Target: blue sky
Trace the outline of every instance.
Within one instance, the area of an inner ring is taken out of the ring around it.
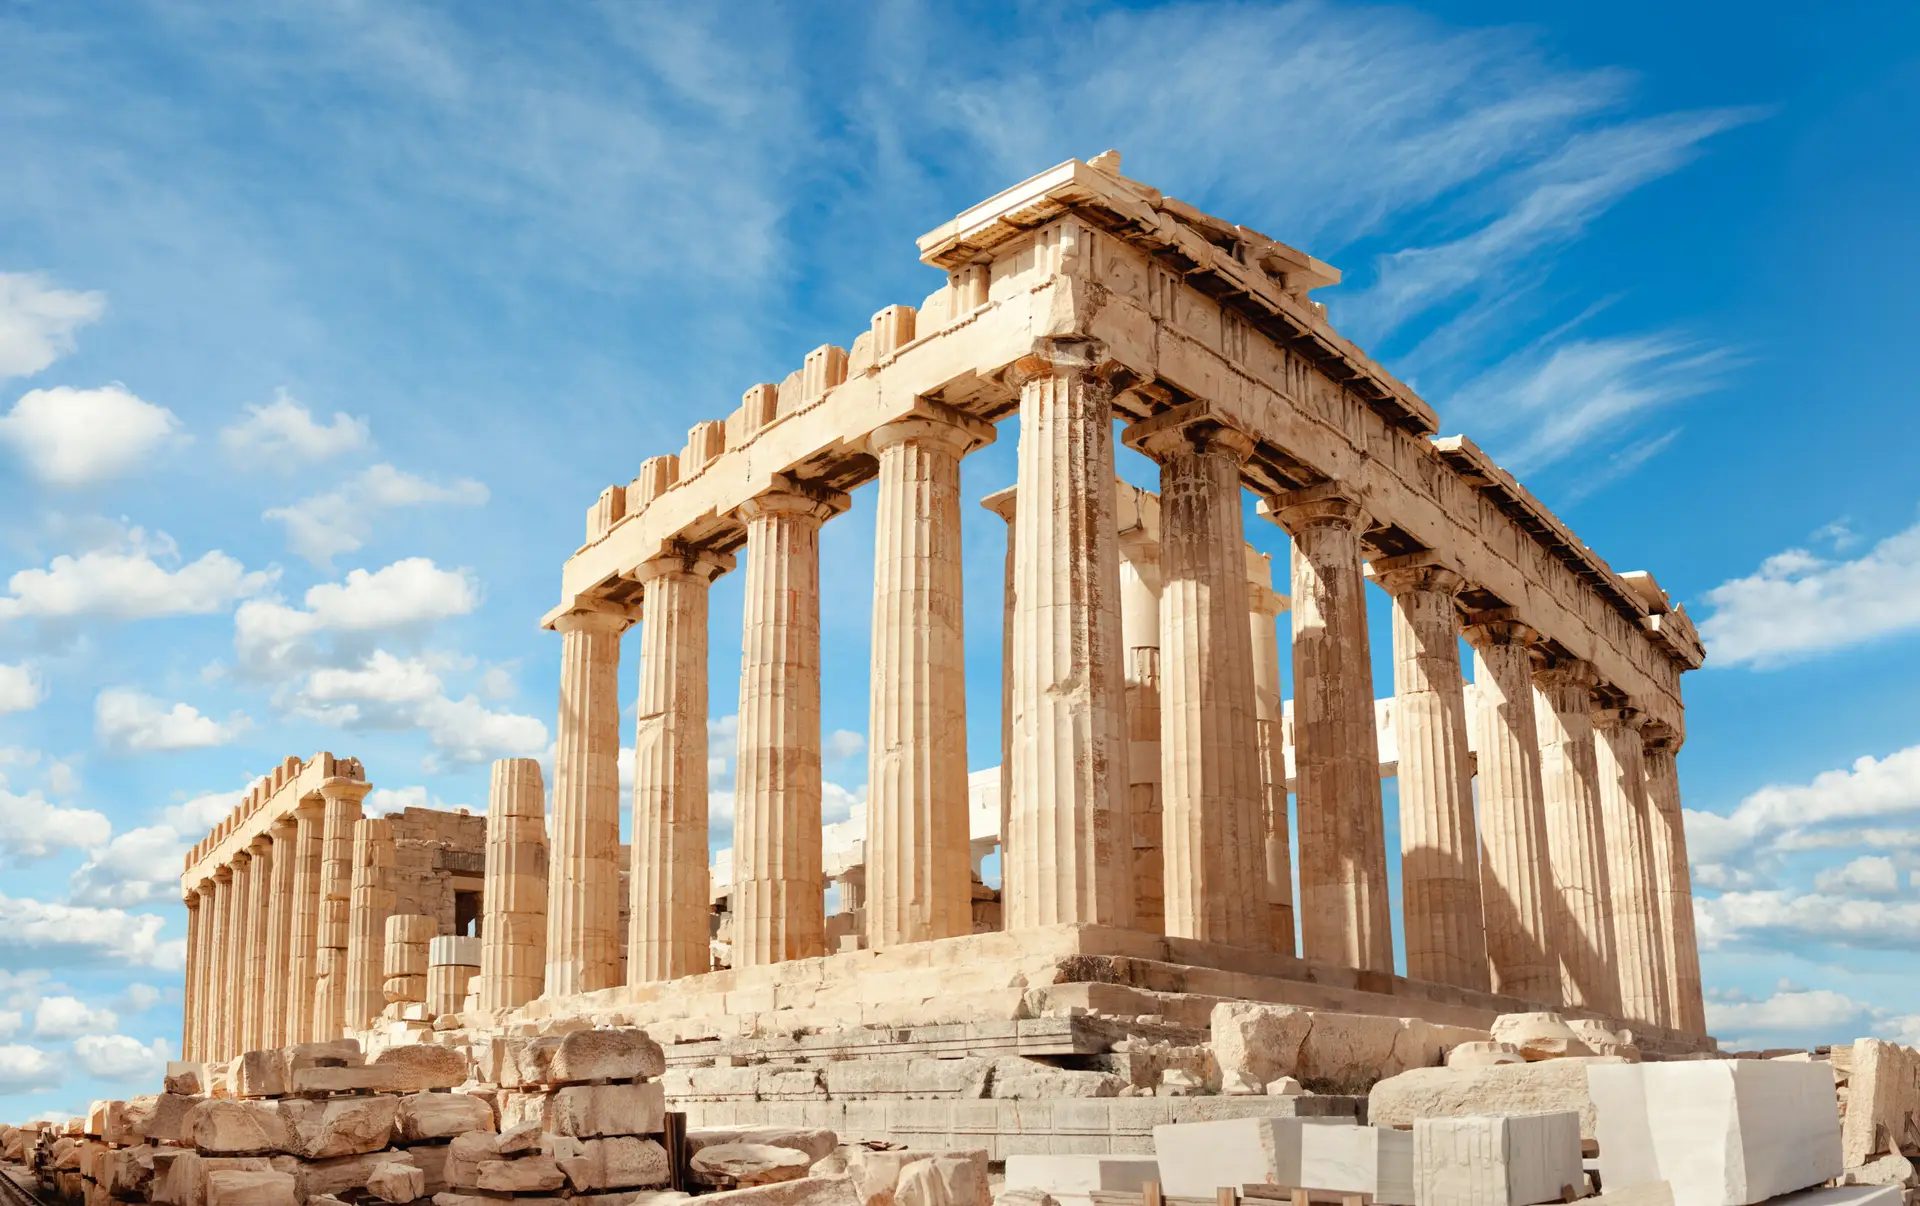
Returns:
[[[378,805],[484,805],[486,761],[551,745],[558,639],[537,630],[594,496],[823,342],[847,344],[875,310],[933,290],[912,239],[973,202],[1062,159],[1121,148],[1127,174],[1340,265],[1347,282],[1321,294],[1336,322],[1511,468],[1617,569],[1650,569],[1703,626],[1714,659],[1686,680],[1691,735],[1680,762],[1695,846],[1711,1021],[1723,1038],[1762,1045],[1920,1032],[1920,491],[1908,351],[1916,321],[1916,19],[1895,5],[1357,5],[1319,4],[710,6],[558,5],[532,23],[503,6],[389,3],[28,3],[0,9],[0,942],[0,1117],[24,1117],[150,1087],[179,1030],[178,854],[263,768],[322,747],[366,760]],[[863,792],[872,500],[867,490],[825,532],[829,815]],[[999,520],[968,518],[970,731],[974,767],[997,760]],[[712,666],[717,816],[727,815],[740,582],[715,586]],[[969,498],[1011,482],[1015,427],[965,465]],[[1279,530],[1252,522],[1250,539],[1281,555]]]

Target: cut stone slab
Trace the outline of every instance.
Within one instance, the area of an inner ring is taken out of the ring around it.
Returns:
[[[1159,1180],[1158,1162],[1154,1156],[1130,1155],[1015,1154],[1007,1156],[1004,1190],[1035,1190],[1056,1195],[1084,1195],[1096,1192],[1138,1193],[1145,1183]]]
[[[750,1143],[722,1143],[705,1146],[691,1157],[690,1166],[693,1177],[703,1184],[725,1189],[740,1188],[799,1179],[805,1176],[813,1160],[807,1153],[790,1148]]]
[[[895,1206],[991,1206],[991,1195],[986,1161],[963,1157],[938,1156],[914,1161],[903,1168],[894,1192]]]
[[[797,1180],[703,1195],[697,1199],[701,1206],[860,1206],[849,1177],[808,1177]]]
[[[1775,1198],[1775,1206],[1900,1206],[1904,1199],[1903,1191],[1897,1186],[1853,1186],[1849,1187],[1813,1188]]]
[[[137,1135],[155,1143],[177,1143],[186,1141],[185,1122],[187,1114],[204,1099],[198,1096],[189,1096],[169,1092],[160,1094],[135,1097],[127,1103],[126,1124]]]
[[[1597,1112],[1601,1183],[1617,1189],[1662,1180],[1671,1184],[1675,1206],[1744,1206],[1837,1178],[1843,1171],[1837,1098],[1831,1069],[1818,1064],[1752,1060],[1720,1060],[1596,1066],[1589,1069],[1589,1087]]]
[[[1224,1001],[1215,1005],[1210,1016],[1210,1044],[1224,1078],[1236,1073],[1255,1083],[1264,1084],[1296,1072],[1301,1047],[1313,1023],[1313,1013],[1299,1008],[1242,1001]]]
[[[388,1161],[377,1166],[368,1178],[367,1191],[377,1199],[392,1203],[410,1203],[426,1194],[426,1174],[417,1166]]]
[[[449,1146],[442,1174],[449,1185],[464,1188],[477,1188],[479,1167],[483,1162],[499,1158],[496,1135],[479,1131],[455,1136]]]
[[[291,1161],[295,1166],[292,1170],[299,1181],[298,1194],[303,1200],[325,1194],[341,1195],[365,1188],[374,1172],[385,1163],[413,1163],[412,1157],[406,1152],[381,1151],[316,1161]]]
[[[297,1206],[295,1176],[275,1171],[221,1170],[207,1175],[206,1206]]]
[[[1352,1119],[1276,1118],[1270,1117],[1156,1125],[1153,1130],[1154,1150],[1163,1191],[1167,1196],[1213,1198],[1220,1187],[1265,1184],[1300,1187],[1301,1130],[1307,1126],[1353,1126]]]
[[[1303,1128],[1300,1138],[1300,1170],[1298,1186],[1309,1189],[1371,1195],[1372,1201],[1387,1206],[1414,1206],[1413,1161],[1413,1135],[1405,1131],[1367,1126],[1322,1126]]]
[[[660,1133],[664,1127],[665,1100],[663,1086],[655,1083],[567,1086],[556,1091],[550,1100],[551,1128],[555,1132],[580,1138],[603,1137],[617,1135],[651,1135]]]
[[[290,1091],[287,1049],[272,1048],[245,1052],[233,1064],[233,1091],[236,1096],[244,1098],[266,1098],[283,1096]]]
[[[1843,1127],[1843,1161],[1849,1168],[1862,1165],[1875,1156],[1889,1151],[1920,1150],[1920,1051],[1882,1040],[1865,1038],[1857,1040],[1848,1053],[1848,1111]]]
[[[840,1143],[836,1132],[822,1128],[768,1126],[706,1127],[689,1129],[686,1136],[689,1154],[696,1153],[703,1148],[722,1143],[762,1144],[804,1152],[815,1162],[834,1152]]]
[[[1518,1047],[1511,1043],[1499,1041],[1462,1043],[1448,1052],[1446,1062],[1447,1068],[1470,1068],[1487,1067],[1528,1062]]]
[[[470,1069],[469,1061],[463,1053],[453,1048],[427,1044],[411,1044],[384,1049],[376,1056],[369,1067],[376,1070],[385,1070],[399,1077],[399,1089],[414,1091],[454,1087],[467,1080]]]
[[[1568,1191],[1577,1193],[1584,1184],[1579,1115],[1573,1111],[1545,1113],[1422,1119],[1413,1124],[1413,1191],[1420,1206],[1522,1206],[1561,1201]]]
[[[253,1102],[208,1098],[189,1110],[182,1124],[187,1138],[201,1155],[235,1156],[276,1153],[290,1150],[290,1133],[274,1102]]]
[[[666,1150],[655,1140],[632,1137],[611,1137],[584,1141],[579,1155],[557,1159],[556,1163],[575,1192],[657,1186],[666,1184],[672,1175]]]
[[[643,1029],[634,1028],[577,1030],[562,1037],[548,1064],[546,1083],[569,1084],[606,1080],[623,1081],[660,1076],[666,1069],[663,1050]]]
[[[386,1148],[392,1138],[400,1107],[399,1099],[387,1096],[339,1098],[321,1101],[290,1099],[278,1103],[280,1114],[292,1141],[286,1149],[306,1159],[316,1160],[374,1152]]]
[[[566,1178],[551,1157],[536,1154],[509,1160],[496,1160],[484,1161],[479,1165],[477,1183],[478,1189],[515,1193],[557,1190],[565,1184]]]
[[[1491,1027],[1493,1041],[1509,1044],[1516,1048],[1527,1062],[1597,1054],[1558,1013],[1543,1011],[1500,1015]]]
[[[494,1128],[493,1111],[486,1101],[468,1094],[424,1092],[408,1095],[399,1099],[397,1129],[400,1143],[411,1143],[434,1139],[449,1138],[471,1131],[491,1132]]]
[[[168,1061],[163,1084],[164,1093],[187,1096],[198,1095],[204,1091],[205,1080],[203,1063],[197,1061]]]
[[[1627,1066],[1623,1060],[1573,1058],[1482,1068],[1421,1068],[1408,1071],[1377,1083],[1368,1095],[1367,1118],[1372,1125],[1410,1128],[1418,1118],[1575,1111],[1581,1115],[1582,1138],[1596,1138],[1594,1105],[1588,1091],[1588,1070],[1600,1067]]]

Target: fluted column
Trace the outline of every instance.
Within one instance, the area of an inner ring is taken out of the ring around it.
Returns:
[[[554,771],[551,860],[548,883],[545,996],[567,996],[613,986],[619,979],[619,715],[618,676],[621,636],[632,620],[625,612],[576,610],[557,618],[552,625],[563,637],[559,709]]]
[[[1645,780],[1661,934],[1665,935],[1666,989],[1674,1028],[1696,1035],[1706,1035],[1688,856],[1676,762],[1680,740],[1671,726],[1653,721],[1641,729],[1644,752]]]
[[[194,1011],[188,1019],[189,1032],[192,1036],[194,1053],[189,1059],[206,1060],[211,1058],[217,991],[214,975],[214,952],[218,922],[215,905],[215,880],[204,877],[193,892],[199,899],[200,930],[196,946],[195,967],[192,979],[195,995]]]
[[[347,1022],[347,982],[353,864],[353,834],[355,824],[362,819],[362,800],[370,789],[369,783],[343,778],[329,778],[320,787],[324,803],[321,861],[321,892],[317,946],[313,1030],[317,1042],[343,1037]]]
[[[1535,712],[1540,746],[1542,785],[1557,913],[1554,928],[1560,963],[1563,1002],[1618,1017],[1620,1005],[1613,936],[1607,912],[1608,869],[1600,810],[1598,772],[1591,715],[1591,690],[1599,682],[1591,664],[1582,661],[1564,660],[1535,672]]]
[[[1147,538],[1144,531],[1133,529],[1120,533],[1122,644],[1125,651],[1125,701],[1127,730],[1128,808],[1132,831],[1133,927],[1150,933],[1165,933],[1165,883],[1163,853],[1161,706],[1161,583],[1158,542]]]
[[[271,870],[264,950],[264,985],[260,1003],[262,1048],[279,1048],[297,1040],[289,1037],[287,1029],[287,1008],[296,852],[296,824],[290,817],[274,821],[269,830]]]
[[[980,505],[1002,518],[1007,524],[1007,541],[1004,562],[1000,713],[1001,735],[1001,756],[999,770],[999,836],[1004,928],[1005,922],[1006,877],[1009,860],[1012,794],[1012,722],[1013,642],[1016,590],[1016,533],[1015,526],[1017,487],[1009,487],[983,497]]]
[[[1491,991],[1543,1004],[1558,1004],[1562,1000],[1556,926],[1557,906],[1548,849],[1548,825],[1543,794],[1538,729],[1536,724],[1531,646],[1539,640],[1537,632],[1515,621],[1493,617],[1464,630],[1474,649],[1474,728],[1477,757],[1479,827],[1482,850],[1482,890]]]
[[[1389,973],[1394,969],[1377,743],[1361,551],[1366,516],[1359,504],[1322,486],[1263,503],[1263,509],[1291,535],[1296,793],[1303,956],[1339,965]]]
[[[549,886],[544,787],[539,763],[532,758],[501,759],[493,763],[489,799],[483,904],[480,1009],[490,1011],[518,1007],[540,995],[545,972]],[[425,949],[419,950],[419,975],[425,972]],[[632,917],[637,931],[641,922],[638,909]],[[708,902],[703,890],[700,905],[704,914]],[[388,974],[413,975],[410,969],[395,973],[390,968]]]
[[[1114,485],[1112,387],[1098,372],[1100,349],[1095,344],[1052,339],[1011,369],[1008,379],[1020,388],[1016,583],[1012,668],[1012,789],[1003,908],[1009,929],[1067,924],[1131,925],[1133,901],[1124,691]]]
[[[1271,943],[1266,901],[1265,815],[1261,796],[1240,474],[1253,442],[1201,404],[1189,404],[1135,423],[1125,438],[1160,464],[1162,846],[1167,935],[1263,949]]]
[[[1265,893],[1269,948],[1290,957],[1297,952],[1285,745],[1280,653],[1276,618],[1290,607],[1289,598],[1271,588],[1271,570],[1263,568],[1250,584],[1250,631],[1254,682],[1261,798],[1265,821]]]
[[[869,949],[972,933],[972,904],[967,765],[963,590],[960,508],[960,459],[970,450],[993,441],[992,425],[924,400],[912,416],[881,426],[868,439],[879,460],[870,688],[866,922]]]
[[[635,745],[627,976],[632,983],[670,980],[711,970],[708,844],[708,599],[711,580],[734,566],[732,558],[688,551],[647,562],[635,572],[644,589]]]
[[[1402,889],[1407,977],[1486,991],[1489,981],[1463,676],[1459,658],[1460,624],[1454,598],[1465,582],[1456,571],[1434,563],[1427,553],[1381,560],[1374,565],[1375,578],[1393,598],[1394,714],[1398,753],[1398,790],[1402,847]]]
[[[824,954],[824,893],[821,821],[819,574],[818,543],[820,523],[848,504],[844,494],[794,486],[757,497],[739,508],[748,532],[735,805],[733,885],[734,967],[749,967]]]
[[[1608,862],[1610,890],[1606,902],[1614,938],[1622,1013],[1626,1019],[1652,1025],[1674,1026],[1665,988],[1667,967],[1653,859],[1651,826],[1644,780],[1644,757],[1639,729],[1642,722],[1634,708],[1609,706],[1594,710],[1599,796]]]
[[[198,982],[201,955],[200,945],[203,932],[201,903],[203,899],[197,890],[189,889],[184,894],[182,902],[187,911],[186,964],[183,980],[183,1027],[181,1041],[182,1060],[195,1060],[197,1047],[196,1018],[201,999]]]
[[[383,818],[363,818],[354,825],[353,836],[350,920],[345,987],[346,1030],[357,1031],[371,1027],[384,1007],[384,969],[386,921],[395,909],[396,895],[393,879],[396,851],[391,823]]]
[[[266,1023],[267,980],[279,978],[279,971],[268,962],[267,951],[273,903],[274,864],[271,836],[263,833],[251,843],[252,864],[249,875],[249,901],[246,958],[247,976],[241,1005],[244,1015],[241,1050],[259,1050],[269,1046]]]
[[[243,1053],[247,1025],[246,1004],[249,973],[248,937],[251,906],[252,856],[248,849],[234,851],[230,865],[231,877],[226,915],[226,949],[223,977],[224,1008],[222,1016],[221,1043],[224,1059]]]
[[[226,1028],[232,1012],[228,977],[233,870],[231,866],[219,866],[213,872],[213,925],[209,937],[207,1020],[204,1058],[210,1060],[229,1059],[233,1053],[227,1046]]]
[[[292,854],[292,893],[290,902],[285,1001],[286,1012],[285,1035],[288,1044],[313,1041],[316,1036],[314,1021],[315,981],[317,977],[324,826],[324,804],[319,798],[310,796],[300,801],[293,815],[295,827]]]

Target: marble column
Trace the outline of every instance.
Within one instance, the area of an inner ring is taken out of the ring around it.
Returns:
[[[1460,625],[1455,598],[1465,581],[1455,570],[1435,563],[1428,553],[1376,561],[1374,577],[1393,599],[1394,715],[1398,752],[1398,778],[1406,965],[1408,978],[1486,991],[1489,981],[1481,890],[1480,850],[1476,831],[1463,676],[1459,656]]]
[[[252,856],[248,849],[234,851],[230,863],[231,877],[225,914],[226,947],[222,979],[223,1006],[220,1045],[223,1059],[243,1054],[247,1022],[246,1004],[249,973],[248,935],[251,906]]]
[[[1554,930],[1559,958],[1563,1004],[1620,1017],[1620,1000],[1613,936],[1607,913],[1608,869],[1600,810],[1598,773],[1591,713],[1591,693],[1598,680],[1591,664],[1567,658],[1535,672],[1535,712],[1540,748],[1541,771],[1556,908]]]
[[[646,562],[634,574],[644,588],[635,743],[627,976],[632,983],[664,981],[711,970],[708,840],[708,604],[710,582],[734,565],[731,557],[687,551]]]
[[[743,968],[824,954],[824,882],[822,866],[819,581],[818,539],[821,522],[848,505],[844,494],[794,485],[753,498],[738,509],[748,528],[735,804],[732,910],[734,920],[733,967]]]
[[[1148,540],[1140,530],[1122,532],[1120,578],[1123,645],[1125,652],[1125,700],[1127,729],[1128,809],[1132,830],[1133,928],[1152,933],[1165,934],[1165,881],[1163,855],[1161,704],[1161,584],[1158,541]]]
[[[271,847],[271,875],[265,948],[265,984],[260,1006],[262,1015],[261,1034],[263,1048],[279,1048],[298,1041],[288,1034],[287,1010],[297,841],[297,823],[289,817],[275,821],[268,830]]]
[[[557,998],[614,986],[619,979],[619,873],[620,839],[618,677],[621,635],[632,621],[625,612],[574,610],[553,621],[563,640],[554,783],[544,994]]]
[[[261,1050],[272,1045],[267,1036],[266,1013],[267,981],[279,978],[279,970],[268,962],[268,942],[272,918],[274,871],[272,840],[269,834],[262,833],[249,845],[252,861],[249,876],[249,908],[246,944],[246,984],[241,1004],[244,1016],[241,1050]]]
[[[1491,991],[1548,1006],[1562,1001],[1556,930],[1557,905],[1548,850],[1548,831],[1535,712],[1531,647],[1540,640],[1537,632],[1515,621],[1494,617],[1467,628],[1464,633],[1474,649],[1474,709],[1483,904]]]
[[[386,922],[395,909],[394,869],[396,854],[392,824],[384,818],[362,818],[353,827],[350,927],[346,960],[345,997],[346,1030],[357,1031],[371,1027],[382,1013]]]
[[[182,1060],[197,1059],[198,1040],[196,1021],[202,1000],[198,982],[201,969],[201,944],[203,936],[202,896],[197,889],[189,889],[184,894],[182,902],[187,911],[187,928],[186,943],[187,957],[183,986],[183,1026],[181,1042]]]
[[[324,802],[321,860],[321,887],[317,944],[313,1029],[316,1042],[342,1038],[348,1021],[347,1002],[348,951],[351,928],[351,892],[353,873],[353,828],[362,818],[362,800],[370,789],[369,783],[343,778],[329,778],[319,788]]]
[[[1631,707],[1609,706],[1594,709],[1593,718],[1600,801],[1610,888],[1605,904],[1613,933],[1622,1015],[1631,1022],[1673,1027],[1666,989],[1667,966],[1654,864],[1639,716]]]
[[[316,1040],[314,1020],[314,983],[319,967],[319,930],[324,830],[324,805],[319,797],[310,796],[300,801],[293,814],[295,829],[292,851],[292,892],[289,904],[289,929],[285,999],[285,1035],[288,1045]]]
[[[217,994],[213,974],[214,950],[218,921],[214,902],[215,882],[212,878],[203,878],[194,891],[199,900],[200,931],[195,948],[193,977],[195,1008],[187,1018],[189,1030],[193,1038],[194,1061],[210,1059]]]
[[[234,1054],[227,1047],[226,1026],[232,1012],[227,973],[231,914],[233,870],[230,866],[219,866],[213,872],[213,922],[209,935],[209,958],[207,962],[206,1027],[203,1058],[210,1060],[228,1059]]]
[[[493,763],[489,799],[482,924],[481,1010],[514,1009],[540,995],[545,974],[549,883],[544,786],[539,762],[529,758],[497,760]],[[425,976],[427,930],[419,939],[418,972],[388,969],[388,975]],[[708,904],[704,888],[699,903],[704,915]],[[635,931],[641,924],[638,909],[634,910]],[[406,998],[425,1000],[423,980],[417,997]],[[400,936],[408,939],[412,933],[403,927]]]
[[[1008,862],[1012,795],[1012,723],[1013,639],[1016,591],[1016,487],[1009,487],[985,496],[980,505],[1002,518],[1007,525],[1007,539],[1004,563],[1000,710],[1001,752],[999,771],[999,847],[1003,902]],[[1003,929],[1005,916],[1003,903]]]
[[[1012,787],[1003,909],[1008,930],[1066,924],[1129,927],[1133,910],[1124,679],[1114,483],[1112,384],[1099,372],[1101,348],[1089,342],[1049,340],[1011,369],[1007,379],[1020,389],[1017,510],[1011,705]]]
[[[1290,599],[1271,588],[1271,571],[1263,554],[1258,576],[1250,582],[1250,631],[1255,695],[1261,799],[1265,820],[1265,895],[1270,950],[1292,957],[1297,951],[1287,779],[1280,651],[1277,629],[1278,616],[1289,609]]]
[[[1706,1034],[1688,855],[1675,757],[1681,741],[1672,726],[1656,721],[1642,727],[1646,793],[1648,798],[1656,892],[1659,904],[1660,932],[1666,936],[1666,986],[1673,1027],[1695,1036]]]
[[[878,464],[870,692],[866,922],[869,949],[972,933],[972,879],[969,847],[960,464],[963,455],[995,438],[991,424],[924,400],[912,415],[877,428],[868,439]]]
[[[1261,792],[1240,472],[1253,441],[1202,404],[1189,403],[1128,427],[1125,440],[1160,463],[1162,849],[1165,883],[1166,934],[1229,945],[1265,948],[1271,943],[1266,886],[1265,811]]]
[[[1322,485],[1273,500],[1262,508],[1291,535],[1295,767],[1303,957],[1386,974],[1394,971],[1378,757],[1361,548],[1367,518],[1359,504]]]

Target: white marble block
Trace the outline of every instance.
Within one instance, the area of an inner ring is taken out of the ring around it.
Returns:
[[[1367,1194],[1380,1206],[1414,1206],[1413,1156],[1414,1136],[1408,1131],[1364,1126],[1310,1128],[1302,1131],[1299,1188]]]
[[[1075,1199],[1090,1201],[1089,1195],[1095,1192],[1139,1193],[1144,1184],[1160,1179],[1158,1163],[1153,1156],[1097,1154],[1012,1154],[1007,1157],[1005,1189],[1009,1191],[1027,1189],[1042,1191],[1060,1200]]]
[[[1828,1064],[1748,1060],[1723,1060],[1591,1066],[1588,1087],[1596,1108],[1601,1182],[1612,1189],[1661,1180],[1671,1183],[1675,1206],[1743,1206],[1837,1178],[1842,1171],[1839,1115],[1832,1069]]]
[[[1417,1206],[1524,1206],[1561,1200],[1566,1186],[1580,1192],[1584,1182],[1579,1113],[1568,1111],[1521,1114],[1418,1119],[1413,1125],[1413,1196]]]
[[[1219,1187],[1265,1184],[1299,1187],[1302,1130],[1320,1126],[1354,1126],[1350,1118],[1301,1118],[1267,1117],[1156,1125],[1154,1129],[1154,1149],[1163,1191],[1167,1196],[1214,1198]]]

